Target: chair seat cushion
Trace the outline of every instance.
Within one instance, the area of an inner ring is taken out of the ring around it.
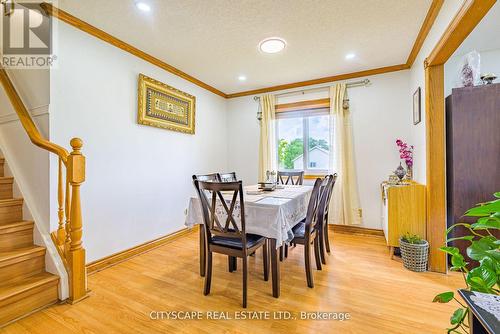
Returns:
[[[241,239],[219,236],[212,236],[212,244],[220,246],[227,247],[235,249],[242,249],[242,241]],[[246,234],[246,249],[251,248],[259,243],[265,239],[265,237],[259,235],[251,234]]]
[[[305,222],[302,221],[293,227],[292,229],[295,238],[304,238],[305,236]]]

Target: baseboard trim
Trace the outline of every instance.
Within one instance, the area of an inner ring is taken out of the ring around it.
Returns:
[[[383,230],[377,229],[367,228],[356,226],[349,225],[345,225],[329,224],[329,229],[333,231],[333,232],[351,234],[373,235],[378,236],[384,236]]]
[[[131,258],[149,251],[164,245],[178,238],[186,235],[192,233],[197,230],[197,227],[193,228],[184,228],[180,230],[164,236],[144,243],[136,246],[100,259],[89,263],[86,266],[87,270],[87,274],[92,274],[115,265],[119,263],[127,260]]]

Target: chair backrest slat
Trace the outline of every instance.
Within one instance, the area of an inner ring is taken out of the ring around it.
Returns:
[[[319,177],[315,181],[309,202],[305,222],[305,229],[306,239],[308,239],[310,234],[313,232],[316,227],[318,217],[317,213],[320,200],[320,193],[322,181]]]
[[[246,239],[242,181],[232,182],[214,182],[200,181],[194,178],[194,184],[201,202],[207,240],[209,243],[214,235],[241,239],[245,245]],[[208,200],[206,193],[211,194],[211,201]]]
[[[218,177],[218,173],[211,173],[213,174],[195,175],[192,176],[193,180],[204,181],[209,181],[216,182],[219,180]]]
[[[227,173],[222,173],[218,174],[218,178],[219,182],[234,182],[238,181],[235,172],[231,172]]]
[[[331,197],[335,183],[337,178],[336,172],[334,175],[328,175],[324,178],[322,186],[319,205],[318,210],[318,221],[321,227],[329,222],[326,221],[329,209]]]
[[[303,183],[304,171],[278,171],[278,176],[277,174],[278,179],[278,183],[284,184],[285,185],[291,184],[292,185],[302,185]]]

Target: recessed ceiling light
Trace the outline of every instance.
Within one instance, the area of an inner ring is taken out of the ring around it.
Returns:
[[[135,4],[138,9],[142,11],[147,12],[151,11],[151,9],[150,5],[145,2],[141,1],[139,1]]]
[[[345,59],[349,60],[355,58],[356,55],[353,53],[348,53],[347,55],[346,53]]]
[[[241,81],[246,81],[247,79],[248,78],[244,75],[240,75],[239,77],[238,75],[238,80]]]
[[[286,42],[284,39],[276,37],[271,37],[273,38],[268,38],[264,40],[259,43],[259,47],[262,52],[269,53],[276,53],[281,51],[285,48],[286,44]]]

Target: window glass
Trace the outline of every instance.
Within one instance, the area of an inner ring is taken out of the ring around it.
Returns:
[[[309,149],[308,154],[308,165],[310,169],[328,170],[329,166],[330,137],[329,124],[329,115],[320,115],[318,116],[307,117],[308,125],[308,145]]]
[[[328,171],[330,162],[330,117],[327,109],[319,111],[287,112],[277,115],[277,146],[278,170],[303,170],[308,174],[323,173]]]
[[[279,170],[291,170],[295,169],[302,170],[304,167],[304,161],[303,150],[304,144],[303,139],[304,135],[303,130],[303,121],[302,117],[295,117],[293,118],[287,118],[279,119],[277,132],[278,142],[278,166]]]

